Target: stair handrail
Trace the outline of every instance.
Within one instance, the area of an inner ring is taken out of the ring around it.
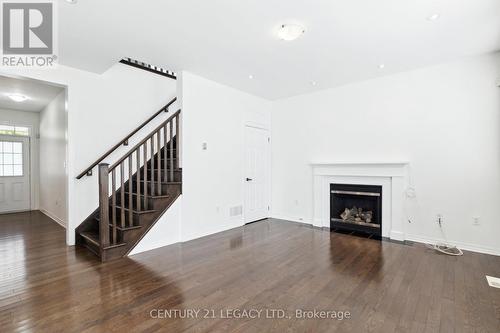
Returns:
[[[150,122],[163,112],[168,112],[168,108],[177,101],[177,97],[175,97],[158,111],[131,132],[123,139],[102,155],[93,163],[76,177],[76,179],[80,179],[86,176],[91,176],[93,168],[97,166],[106,158],[122,145],[128,146],[128,140],[143,128]]]
[[[174,113],[166,120],[163,122],[153,130],[143,139],[138,143],[124,155],[108,168],[110,172],[117,167],[131,155],[141,146],[146,142],[152,138],[161,128],[165,127],[166,124],[170,122],[180,114],[181,110],[181,108]]]
[[[133,226],[134,197],[136,202],[135,209],[140,212],[142,206],[148,204],[142,203],[141,196],[147,198],[148,192],[152,195],[165,195],[162,184],[175,181],[174,171],[179,170],[180,114],[180,109],[153,130],[143,139],[111,166],[106,163],[99,163],[99,238],[101,252],[109,246],[117,245],[117,227],[125,228]],[[128,200],[128,208],[126,213],[125,205]],[[117,207],[120,211],[120,216],[117,216]],[[116,206],[118,198],[120,206]],[[136,165],[135,176],[133,170]],[[151,186],[148,190],[148,181]],[[125,217],[128,213],[128,221]],[[110,209],[111,205],[111,220],[110,217]],[[143,186],[141,193],[141,182]],[[134,162],[134,152],[136,157]]]

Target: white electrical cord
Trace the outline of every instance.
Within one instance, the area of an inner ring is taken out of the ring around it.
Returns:
[[[431,244],[426,244],[426,247],[448,255],[455,256],[462,256],[463,254],[462,250],[461,250],[455,246],[450,245],[445,243],[437,243],[433,245]],[[442,217],[440,215],[438,218],[438,223],[442,234],[445,241],[447,241],[445,234],[442,227],[442,220],[441,222]]]
[[[453,246],[441,243],[437,243],[433,245],[429,244],[426,244],[426,247],[448,255],[455,256],[461,256],[464,254],[463,253],[460,249],[455,246]]]

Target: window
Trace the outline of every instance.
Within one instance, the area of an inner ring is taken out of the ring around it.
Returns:
[[[22,142],[0,141],[0,176],[8,177],[9,176],[23,176],[23,146]]]
[[[0,125],[0,135],[10,135],[25,136],[29,136],[29,128],[27,127],[16,126],[4,125]]]

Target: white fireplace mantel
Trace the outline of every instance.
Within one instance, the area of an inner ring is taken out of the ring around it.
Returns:
[[[347,184],[354,184],[377,185],[382,186],[382,236],[399,241],[405,241],[405,230],[404,203],[406,190],[408,186],[408,172],[409,162],[345,162],[323,163],[311,163],[313,175],[314,214],[313,225],[320,227],[330,227],[330,184],[334,183]]]

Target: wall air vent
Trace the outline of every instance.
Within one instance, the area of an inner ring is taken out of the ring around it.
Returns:
[[[242,215],[242,212],[243,208],[241,205],[239,206],[230,207],[230,212],[229,210],[230,216],[231,217],[233,217]]]

